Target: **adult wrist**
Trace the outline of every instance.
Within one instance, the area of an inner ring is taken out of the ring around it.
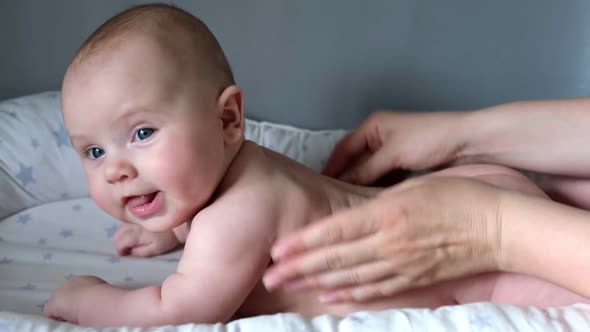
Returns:
[[[451,136],[451,140],[455,145],[455,154],[450,163],[457,164],[465,164],[474,163],[479,150],[480,150],[476,143],[477,143],[474,139],[474,130],[477,126],[479,115],[475,115],[476,111],[462,111],[458,112],[454,112],[454,117],[450,123],[449,134]]]

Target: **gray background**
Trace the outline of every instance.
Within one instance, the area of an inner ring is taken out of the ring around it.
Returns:
[[[463,0],[376,0],[364,1],[342,0],[217,0],[213,1],[172,1],[205,21],[220,41],[232,65],[238,82],[246,91],[246,112],[249,117],[313,128],[351,128],[371,111],[380,108],[393,108],[419,110],[472,109],[513,100],[568,97],[590,95],[590,0],[493,0],[485,1]],[[58,90],[65,67],[80,43],[107,18],[131,5],[147,1],[93,0],[0,0],[0,99],[49,90]]]

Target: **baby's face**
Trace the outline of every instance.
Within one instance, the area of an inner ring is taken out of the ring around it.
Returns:
[[[152,231],[168,230],[190,220],[208,201],[223,175],[225,157],[222,123],[218,117],[216,95],[187,76],[186,69],[172,61],[165,51],[148,39],[135,38],[116,49],[92,56],[68,72],[64,81],[62,100],[64,121],[74,147],[82,158],[91,194],[98,206],[119,220],[139,224]]]

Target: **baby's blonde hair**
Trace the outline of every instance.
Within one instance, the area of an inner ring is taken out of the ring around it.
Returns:
[[[207,78],[216,80],[222,89],[235,83],[232,70],[222,49],[215,37],[203,22],[191,14],[175,6],[157,3],[134,6],[116,15],[108,20],[90,35],[77,51],[70,66],[82,63],[85,59],[102,51],[114,48],[124,41],[124,37],[137,32],[141,32],[158,35],[163,33],[167,35],[159,39],[175,50],[179,58],[186,56],[184,60],[197,62],[197,68],[207,73]]]

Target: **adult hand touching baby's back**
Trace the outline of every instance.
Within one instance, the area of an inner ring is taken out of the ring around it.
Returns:
[[[463,130],[462,125],[464,112],[441,112],[421,113],[399,112],[386,111],[373,113],[366,121],[346,135],[336,146],[328,161],[323,174],[348,182],[363,185],[371,184],[392,170],[400,168],[407,170],[422,170],[448,163],[455,161],[461,153],[464,146],[462,135]]]
[[[323,219],[303,230],[279,240],[273,249],[272,255],[277,263],[268,270],[263,281],[268,289],[284,286],[295,290],[317,288],[324,290],[320,299],[326,302],[361,301],[390,296],[403,291],[470,274],[497,269],[501,227],[498,208],[502,193],[498,188],[476,180],[463,178],[426,176],[421,178],[412,179],[384,191],[374,199],[356,208],[346,210]]]

